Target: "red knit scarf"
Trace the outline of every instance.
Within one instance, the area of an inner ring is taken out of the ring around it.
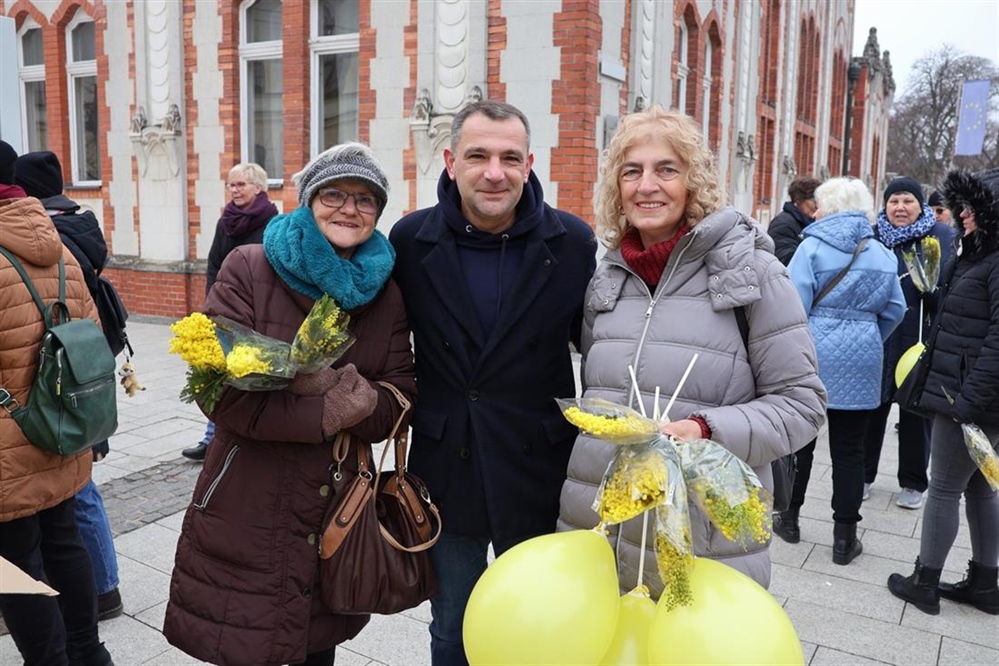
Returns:
[[[623,236],[620,248],[624,260],[647,284],[650,288],[654,289],[659,281],[670,255],[682,237],[690,231],[690,227],[685,224],[672,238],[645,248],[637,230],[632,228]]]

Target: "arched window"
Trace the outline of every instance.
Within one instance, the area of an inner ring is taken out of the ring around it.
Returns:
[[[350,140],[357,140],[359,132],[358,110],[359,62],[359,9],[357,0],[314,0],[311,6],[312,14],[311,65],[312,77],[312,151],[315,155],[330,146]]]
[[[46,98],[44,57],[41,28],[31,21],[27,19],[18,34],[19,77],[22,89],[22,103],[23,133],[26,143],[27,152],[47,150],[47,122],[46,117],[47,103]]]
[[[101,180],[101,164],[99,140],[95,24],[92,18],[78,10],[66,28],[68,92],[69,96],[69,127],[70,131],[73,180],[75,184],[99,184]]]
[[[241,140],[242,161],[259,163],[266,171],[271,180],[283,179],[283,40],[282,2],[278,0],[248,0],[240,9],[241,116],[242,135]]]
[[[674,102],[674,106],[681,111],[686,111],[688,64],[688,56],[689,32],[685,21],[681,20],[679,27],[677,39],[676,52],[678,62],[677,69],[677,76],[676,93]]]

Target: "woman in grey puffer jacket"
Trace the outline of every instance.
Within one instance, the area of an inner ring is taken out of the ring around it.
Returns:
[[[817,375],[815,350],[801,303],[781,263],[772,255],[773,243],[759,224],[724,205],[717,173],[697,126],[689,117],[657,108],[624,117],[608,149],[597,194],[596,230],[609,247],[588,288],[582,339],[584,395],[637,407],[627,366],[634,366],[646,413],[652,414],[656,386],[668,399],[695,352],[700,356],[660,431],[679,439],[711,438],[753,467],[767,488],[772,488],[771,461],[798,449],[814,438],[824,419],[826,392]],[[592,528],[599,520],[592,507],[598,485],[615,449],[608,443],[580,434],[573,449],[562,494],[559,529]],[[767,587],[771,576],[767,544],[746,549],[726,539],[694,505],[690,506],[694,554],[724,561]],[[639,517],[609,531],[617,555],[622,589],[631,589],[637,582],[643,521]],[[643,579],[657,598],[662,590],[652,552],[646,556]],[[744,344],[734,309],[743,308],[749,323],[748,345]]]

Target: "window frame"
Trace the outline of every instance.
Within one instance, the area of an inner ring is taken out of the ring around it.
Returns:
[[[322,99],[321,60],[323,56],[355,53],[360,59],[360,32],[333,36],[319,36],[319,0],[310,0],[310,38],[309,43],[310,55],[310,96],[311,116],[310,149],[312,155],[317,155],[329,146],[321,145],[324,124]],[[359,136],[352,139],[359,140]],[[357,11],[360,15],[360,6]]]
[[[239,14],[239,44],[238,49],[239,59],[240,139],[241,163],[256,162],[250,157],[249,132],[252,122],[248,114],[250,109],[249,88],[249,70],[250,62],[269,60],[281,60],[283,65],[283,39],[260,42],[247,42],[248,29],[247,16],[249,10],[259,0],[249,0],[240,5]],[[273,177],[272,170],[268,170],[268,186],[282,186],[284,181],[283,177],[284,167],[282,154],[281,159],[281,174],[277,177]],[[282,17],[284,8],[282,0]]]
[[[97,82],[97,28],[95,20],[79,8],[72,19],[65,27],[64,34],[66,45],[66,64],[69,134],[70,138],[71,172],[73,185],[77,187],[93,187],[102,185],[102,179],[86,180],[81,177],[81,156],[78,149],[76,80],[93,76],[95,83],[95,91]],[[73,31],[84,23],[93,23],[95,32],[94,37],[94,60],[80,61],[73,61]],[[101,172],[100,124],[98,119],[97,143],[98,169]]]
[[[30,140],[32,133],[29,128],[28,99],[27,88],[28,84],[41,82],[46,93],[45,107],[43,111],[46,128],[46,138],[48,133],[47,111],[48,105],[47,92],[45,88],[44,33],[41,26],[29,17],[24,22],[17,32],[18,73],[21,96],[22,132],[28,152],[48,150],[47,140],[43,146],[32,146]],[[31,30],[38,30],[42,39],[43,57],[42,63],[37,65],[24,65],[24,36]]]

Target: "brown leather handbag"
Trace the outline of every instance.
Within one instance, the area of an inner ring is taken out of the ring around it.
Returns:
[[[408,430],[401,427],[412,405],[394,386],[379,382],[391,391],[403,408],[386,442],[376,474],[372,475],[373,456],[370,443],[359,441],[343,432],[334,441],[334,464],[331,468],[332,484],[336,491],[324,518],[324,529],[319,546],[321,600],[332,612],[343,614],[390,614],[415,607],[436,594],[437,582],[429,551],[441,534],[441,519],[424,483],[405,469]],[[383,474],[386,452],[393,448],[397,467]],[[357,474],[345,469],[343,463],[352,450],[357,457]]]

